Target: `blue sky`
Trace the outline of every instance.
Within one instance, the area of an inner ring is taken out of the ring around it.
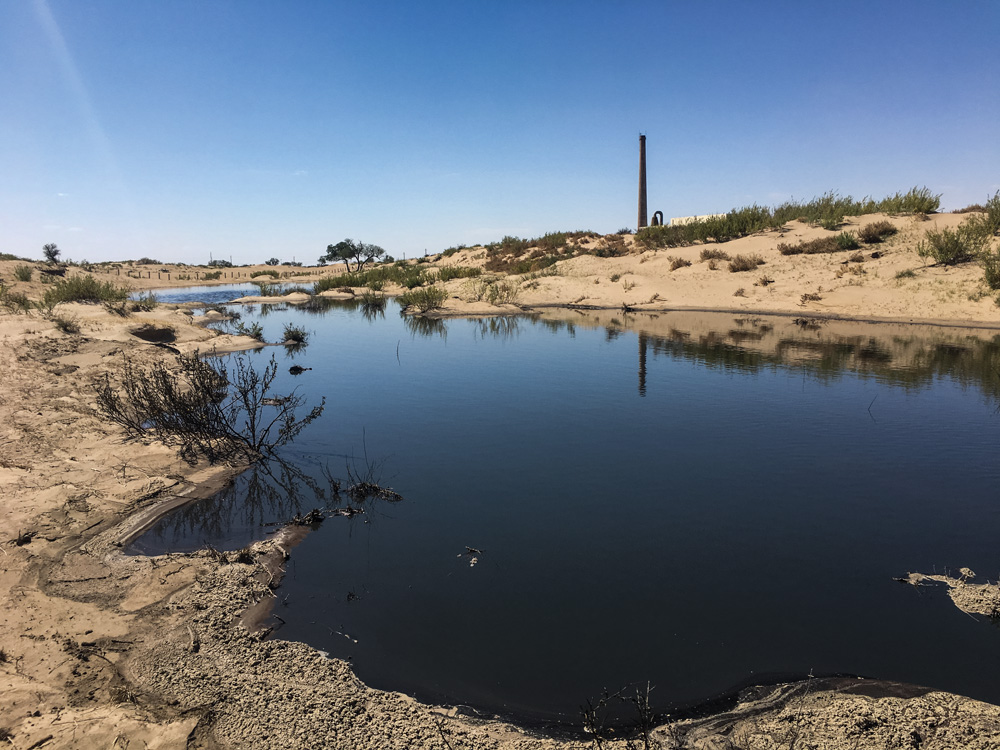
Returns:
[[[4,0],[0,5],[0,252],[41,258],[41,245],[56,241],[70,259],[91,261],[145,257],[197,263],[230,256],[238,263],[278,258],[314,262],[330,243],[349,237],[379,244],[396,257],[547,231],[589,229],[604,233],[635,226],[639,131],[647,135],[649,208],[671,216],[718,212],[755,202],[769,205],[828,192],[877,197],[922,184],[941,194],[945,210],[981,201],[1000,188],[1000,3],[994,2],[739,2],[287,2],[176,0]]]

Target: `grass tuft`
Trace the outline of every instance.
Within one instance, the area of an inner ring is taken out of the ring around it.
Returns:
[[[749,255],[735,255],[729,263],[729,271],[733,273],[755,270],[759,265],[763,265],[765,262],[762,257],[756,254]]]

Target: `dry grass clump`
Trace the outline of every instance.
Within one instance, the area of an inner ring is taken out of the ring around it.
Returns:
[[[800,304],[805,304],[806,302],[817,301],[822,300],[822,296],[817,293],[803,293],[800,298]]]
[[[777,248],[780,254],[785,256],[803,254],[824,254],[838,252],[849,248],[842,248],[837,236],[827,236],[809,241],[803,241],[794,245],[790,245],[786,243],[780,243]]]
[[[688,267],[692,265],[691,261],[682,258],[676,257],[671,257],[670,260],[671,261],[670,270],[673,271],[683,267]]]
[[[882,242],[886,237],[894,235],[898,232],[897,228],[889,222],[885,220],[876,222],[865,225],[858,233],[858,237],[864,244],[873,244]]]
[[[733,296],[736,297],[744,297],[746,296],[744,287],[740,287],[734,292]]]
[[[700,253],[700,260],[704,261],[713,260],[722,260],[726,261],[730,260],[730,255],[724,250],[713,248],[703,248]]]
[[[757,279],[754,283],[755,286],[767,287],[769,285],[774,283],[774,279],[764,274]]]
[[[764,259],[759,254],[752,254],[746,255],[738,254],[732,258],[729,264],[729,271],[734,273],[754,270],[760,265],[765,263]]]

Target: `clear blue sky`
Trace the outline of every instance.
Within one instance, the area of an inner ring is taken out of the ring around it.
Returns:
[[[146,256],[194,263],[231,255],[236,263],[278,258],[314,262],[328,244],[349,237],[379,244],[395,256],[557,230],[591,229],[603,233],[635,225],[639,131],[647,134],[649,210],[677,216],[812,197],[829,190],[876,197],[922,184],[943,195],[945,210],[981,201],[1000,187],[1000,2],[986,1],[696,2],[488,2],[291,2],[240,0],[0,0],[0,251],[40,258],[42,244],[56,241],[70,259],[95,261]]]

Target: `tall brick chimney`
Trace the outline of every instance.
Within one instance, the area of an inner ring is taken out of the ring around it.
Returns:
[[[638,215],[637,230],[647,226],[647,207],[646,174],[645,135],[639,135],[640,151],[639,176],[638,207]]]

